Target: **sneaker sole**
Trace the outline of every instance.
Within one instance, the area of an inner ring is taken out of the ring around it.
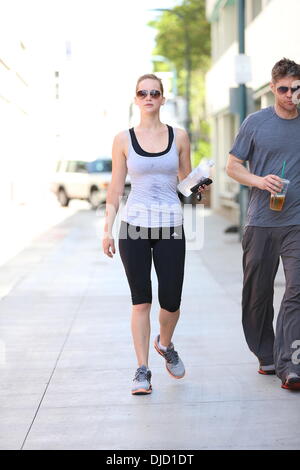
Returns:
[[[275,370],[265,371],[261,369],[259,369],[258,372],[259,374],[264,375],[275,375],[276,373],[276,371]]]
[[[177,376],[171,373],[169,369],[167,367],[167,361],[165,361],[166,367],[167,372],[171,375],[170,376],[176,379],[180,379],[184,377],[185,375],[185,371],[183,375],[179,376]],[[164,357],[157,344],[156,339],[154,342],[154,346],[157,352],[164,358]]]
[[[289,390],[300,391],[300,383],[299,379],[290,379],[288,383],[284,382],[281,386],[281,388]]]
[[[144,395],[151,394],[152,392],[152,387],[151,387],[147,390],[142,388],[131,392],[132,395]]]

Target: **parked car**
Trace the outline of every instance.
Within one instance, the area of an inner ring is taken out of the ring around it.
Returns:
[[[61,206],[68,206],[70,200],[75,199],[86,200],[90,202],[92,208],[95,209],[101,204],[106,201],[107,190],[111,180],[112,170],[112,160],[108,157],[101,157],[92,161],[76,160],[60,160],[57,164],[55,175],[50,188],[56,195]],[[125,194],[128,194],[130,187],[130,182],[128,176],[125,185]]]

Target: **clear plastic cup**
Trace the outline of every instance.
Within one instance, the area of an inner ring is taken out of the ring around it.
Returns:
[[[271,210],[280,211],[282,210],[285,200],[286,194],[290,181],[286,179],[281,179],[282,186],[281,190],[274,195],[271,194],[270,201],[270,208]]]

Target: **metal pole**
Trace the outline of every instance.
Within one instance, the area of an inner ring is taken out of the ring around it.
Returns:
[[[238,0],[238,38],[239,54],[245,54],[245,0]],[[247,110],[246,93],[246,84],[240,84],[239,86],[240,102],[239,100],[240,106],[240,125],[246,117]]]
[[[238,0],[238,38],[239,54],[245,54],[245,0]],[[243,229],[246,220],[246,216],[248,203],[249,191],[248,186],[240,185],[239,197],[240,215],[239,228],[239,232],[240,240],[242,239]],[[247,113],[247,105],[246,84],[239,84],[239,114],[240,126],[246,117]]]

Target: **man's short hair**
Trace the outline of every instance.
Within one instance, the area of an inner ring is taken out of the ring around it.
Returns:
[[[272,70],[272,81],[275,82],[287,76],[291,76],[295,77],[300,78],[300,65],[293,61],[286,58],[283,58],[275,64]]]

